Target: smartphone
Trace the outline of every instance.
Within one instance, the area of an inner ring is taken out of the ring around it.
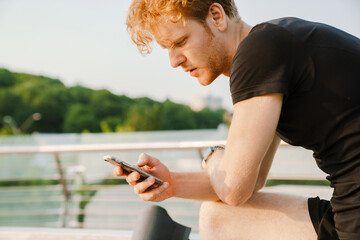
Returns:
[[[155,180],[153,187],[157,187],[161,185],[163,182],[163,181],[156,177],[146,172],[139,169],[138,169],[130,164],[120,160],[112,156],[104,156],[104,160],[116,166],[120,166],[123,170],[124,171],[129,174],[134,171],[138,172],[140,175],[140,180],[139,178],[138,182],[144,181],[146,178],[150,177],[153,177]]]

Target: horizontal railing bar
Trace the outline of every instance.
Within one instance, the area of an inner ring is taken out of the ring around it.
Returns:
[[[70,216],[75,216],[81,214],[85,214],[88,216],[92,215],[93,216],[102,216],[106,215],[123,217],[125,215],[132,216],[136,216],[137,214],[135,213],[140,213],[142,209],[131,209],[123,210],[125,209],[120,210],[106,209],[99,209],[97,210],[94,209],[90,210],[76,210],[72,211],[67,215]],[[58,214],[62,214],[62,209],[60,209],[42,210],[40,214],[38,209],[35,209],[31,210],[22,210],[18,212],[10,211],[5,212],[1,212],[0,217],[7,217],[7,216],[11,217],[18,216],[16,217],[24,216],[22,217],[35,216],[42,216]],[[174,211],[170,212],[174,215],[179,216],[197,216],[199,215],[197,211],[188,211],[180,210],[178,211]]]
[[[25,181],[34,180],[51,181],[58,181],[59,179],[59,175],[57,174],[53,174],[55,175],[47,176],[42,176],[40,179],[38,176],[34,177],[23,177],[13,178],[15,177],[9,178],[3,178],[5,177],[0,178],[0,182],[16,182]]]
[[[70,216],[72,215],[85,214],[88,216],[92,215],[93,216],[97,215],[100,216],[108,215],[113,216],[122,216],[127,215],[131,216],[138,215],[135,213],[140,213],[142,209],[137,209],[133,208],[135,209],[123,209],[119,210],[109,209],[98,209],[78,210],[70,212]],[[179,210],[174,210],[170,212],[172,215],[181,216],[197,216],[200,214],[196,211],[190,210],[191,211]]]
[[[275,175],[271,175],[266,179],[271,180],[309,180],[307,181],[316,180],[326,180],[325,176],[319,175],[313,175],[311,176],[298,174],[294,175],[296,174],[285,175],[287,174],[273,174]],[[291,185],[290,183],[289,185]]]
[[[290,175],[282,174],[270,174],[267,179],[270,180],[310,180],[308,181],[315,180],[326,180],[325,176],[321,175],[304,175],[300,174],[296,173],[298,174],[288,174]],[[43,189],[44,190],[49,189],[49,191],[55,191],[53,190],[61,191],[61,185],[57,184],[56,185],[36,186],[32,185],[26,186],[10,186],[8,187],[4,186],[0,187],[0,192],[2,189],[7,191],[12,190],[27,191]],[[120,185],[122,184],[99,184],[91,185],[93,184],[89,184],[87,185],[82,185],[80,188],[75,186],[75,187],[71,185],[70,184],[69,189],[73,191],[76,190],[99,190],[101,189],[115,187]],[[119,178],[95,178],[85,179],[91,183],[91,181],[112,180],[124,179],[123,178],[123,177]],[[1,181],[10,181],[12,180],[3,180]],[[46,179],[44,180],[48,180],[50,179]]]
[[[107,209],[101,208],[103,209],[80,210],[82,209],[74,210],[69,212],[68,216],[75,216],[79,214],[86,214],[87,216],[94,215],[102,216],[106,215],[117,216],[122,216],[127,215],[132,216],[137,215],[136,213],[142,211],[138,209],[120,209],[122,210]],[[61,214],[63,213],[63,208],[57,208],[55,209],[49,209],[45,210],[43,209],[39,212],[40,209],[30,209],[24,210],[23,208],[20,212],[14,211],[3,211],[0,213],[0,217],[4,217],[9,216],[13,217],[15,216],[19,217],[21,216],[25,217],[30,216],[44,216],[48,215]],[[177,210],[170,212],[173,214],[179,216],[198,216],[198,212],[194,212],[193,210],[187,211],[182,210],[176,211]]]
[[[11,216],[11,217],[18,216],[16,217],[22,216],[26,217],[27,216],[41,216],[48,215],[63,214],[63,211],[65,211],[61,208],[48,209],[50,208],[46,209],[29,209],[25,210],[23,209],[20,211],[19,212],[15,211],[1,211],[0,216],[0,217]],[[39,211],[40,210],[42,211]]]
[[[168,142],[154,142],[132,143],[115,143],[93,144],[83,144],[61,145],[51,145],[29,146],[0,146],[0,154],[23,154],[46,153],[51,153],[74,152],[88,152],[111,151],[127,151],[150,150],[173,150],[196,149],[200,149],[219,144],[226,144],[226,140],[213,140],[211,141],[190,141]],[[282,141],[280,145],[290,146]]]
[[[60,183],[56,185],[52,185],[34,186],[14,186],[4,187],[0,187],[0,190],[12,191],[13,190],[14,192],[19,191],[25,192],[30,192],[35,190],[39,190],[53,192],[57,192],[62,191]]]
[[[1,235],[1,231],[5,231],[1,229],[1,228],[5,228],[8,229],[14,227],[15,228],[22,228],[29,227],[34,228],[38,227],[44,229],[44,227],[48,228],[49,227],[58,227],[58,221],[50,221],[47,219],[42,219],[38,221],[34,222],[21,222],[21,227],[19,227],[19,220],[15,219],[12,220],[8,220],[5,222],[0,220],[0,224],[3,223],[2,225],[7,226],[5,227],[0,227],[0,237]],[[41,224],[40,226],[37,224]],[[25,238],[27,239],[29,239],[30,238]],[[4,239],[2,238],[0,238],[0,239]],[[24,238],[20,238],[23,239],[25,239]],[[10,230],[6,230],[8,231]]]
[[[30,146],[0,146],[0,154],[23,154],[46,153],[53,153],[76,152],[117,151],[127,151],[150,150],[176,150],[193,149],[206,148],[206,147],[218,144],[225,144],[225,140],[221,140],[217,141],[191,141],[169,142],[131,143],[115,143],[93,144],[64,145],[52,145]]]
[[[0,204],[9,203],[13,204],[34,203],[52,203],[63,202],[65,198],[61,197],[53,197],[49,196],[46,200],[39,198],[34,199],[34,198],[23,199],[13,198],[15,197],[4,198],[0,199]],[[115,202],[113,203],[128,202],[132,202],[135,200],[141,200],[138,196],[134,195],[136,196],[117,196],[113,197],[107,196],[98,197],[96,200],[97,203],[110,203]],[[80,196],[76,195],[80,199],[73,199],[73,202],[89,201],[93,199],[92,197],[88,197]],[[178,200],[173,202],[183,202],[186,200],[179,199]]]
[[[25,199],[19,200],[15,198],[11,198],[4,200],[0,200],[0,205],[3,204],[13,204],[11,205],[22,204],[29,203],[33,204],[38,203],[36,204],[43,203],[61,203],[65,200],[63,198],[55,199],[43,200],[39,199],[35,199],[29,198],[31,199]],[[90,200],[92,199],[87,199]],[[1,210],[1,205],[0,208]]]

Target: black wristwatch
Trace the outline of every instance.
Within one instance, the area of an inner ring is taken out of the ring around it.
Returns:
[[[202,167],[205,168],[206,166],[206,162],[215,151],[220,149],[224,150],[226,148],[223,146],[217,145],[215,146],[211,146],[207,149],[205,151],[203,157],[202,163]]]

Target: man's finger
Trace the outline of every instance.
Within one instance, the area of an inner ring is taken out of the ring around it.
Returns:
[[[151,156],[145,153],[143,153],[139,155],[138,164],[138,166],[142,167],[143,166],[148,165],[146,166],[154,167],[161,163],[160,162],[158,159]]]
[[[138,183],[137,182],[140,178],[140,174],[137,172],[135,171],[131,173],[126,177],[126,181],[132,186],[134,186]]]
[[[124,172],[121,167],[118,166],[114,168],[113,171],[114,175],[119,176],[123,176],[124,174]]]
[[[152,191],[145,192],[142,194],[140,194],[140,197],[145,201],[149,201],[158,202],[163,200],[167,198],[167,196],[164,196],[162,193],[169,187],[169,183],[167,181],[160,186],[156,188],[151,190]]]
[[[150,187],[155,183],[155,179],[152,177],[148,177],[147,179],[141,182],[137,183],[134,187],[134,192],[137,194],[141,194],[143,193]]]

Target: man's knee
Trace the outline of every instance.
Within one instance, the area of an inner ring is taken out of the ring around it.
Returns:
[[[209,222],[214,221],[216,220],[214,214],[215,216],[216,208],[216,202],[208,201],[210,202],[204,202],[201,204],[200,211],[200,224],[209,224]]]
[[[212,239],[205,236],[215,236],[216,230],[219,230],[221,224],[220,207],[224,203],[208,201],[210,202],[203,202],[200,208],[199,228],[202,238],[207,239]]]

